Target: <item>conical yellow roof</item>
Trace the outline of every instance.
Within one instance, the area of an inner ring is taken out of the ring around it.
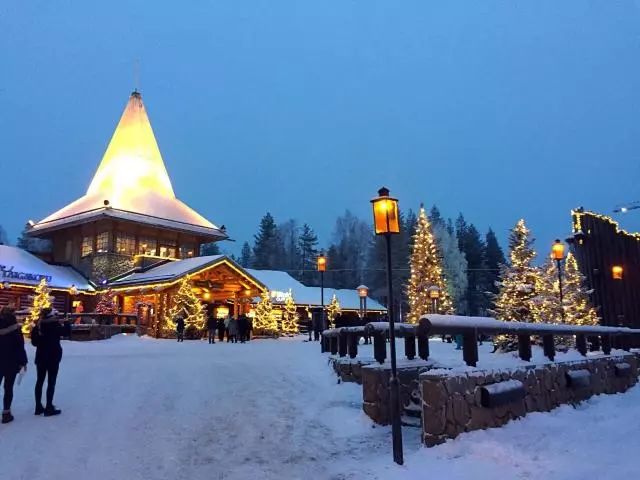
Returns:
[[[111,202],[118,204],[121,196],[130,196],[141,190],[153,190],[156,194],[171,198],[176,198],[140,94],[136,91],[132,93],[95,175],[87,191],[87,195],[100,194]]]
[[[34,235],[76,224],[94,220],[98,216],[107,216],[135,222],[155,225],[160,227],[191,232],[220,239],[228,236],[209,221],[176,198],[140,94],[135,90],[131,95],[104,155],[85,195],[34,225],[30,231]]]

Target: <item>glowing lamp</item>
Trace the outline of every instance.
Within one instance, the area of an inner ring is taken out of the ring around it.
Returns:
[[[71,294],[73,296],[78,295],[78,291],[77,287],[73,284],[72,284],[69,290],[70,296]]]
[[[430,299],[435,300],[433,299],[438,299],[440,296],[440,291],[439,287],[435,286],[432,286],[427,289],[428,293]]]
[[[612,267],[612,278],[615,280],[622,280],[623,278],[623,267],[618,265],[616,265]]]
[[[552,258],[555,260],[560,261],[564,259],[564,250],[565,248],[563,243],[558,239],[556,239],[552,246],[551,253],[552,251]]]
[[[203,297],[205,300],[209,300],[211,297],[211,296],[210,292],[205,292],[203,296]]]
[[[324,254],[320,252],[320,254],[317,258],[317,271],[322,272],[326,271],[326,258]]]
[[[377,235],[382,234],[396,234],[400,232],[398,208],[398,200],[389,196],[389,191],[386,187],[382,187],[378,192],[378,197],[371,200],[373,211],[375,232]]]
[[[358,296],[361,298],[367,298],[368,296],[368,287],[364,285],[361,285],[357,287]]]

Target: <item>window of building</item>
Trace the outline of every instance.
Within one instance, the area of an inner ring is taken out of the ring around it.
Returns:
[[[133,255],[135,252],[135,236],[131,234],[123,233],[117,233],[116,248],[117,253],[125,255]]]
[[[107,232],[103,232],[99,234],[98,234],[96,238],[96,252],[99,253],[108,252],[109,248],[109,233]]]
[[[185,244],[187,245],[182,245],[180,248],[180,258],[183,259],[190,258],[195,256],[195,248],[193,245]]]
[[[81,252],[81,256],[84,257],[93,253],[93,237],[91,236],[86,236],[82,238]]]
[[[142,255],[151,255],[156,256],[157,243],[156,239],[149,237],[140,237],[138,244],[139,245],[138,249],[138,253]]]
[[[176,255],[176,248],[175,246],[165,245],[160,245],[160,247],[159,252],[161,257],[170,258],[177,258]]]

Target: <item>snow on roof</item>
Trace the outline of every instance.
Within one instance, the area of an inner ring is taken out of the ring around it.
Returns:
[[[95,290],[91,284],[79,273],[72,268],[67,266],[50,265],[31,253],[16,247],[0,245],[0,282],[5,282],[27,285],[36,285],[40,282],[41,278],[45,278],[50,288],[59,289],[67,289],[74,285],[78,290],[91,291]]]
[[[304,285],[285,272],[280,271],[247,269],[250,274],[262,282],[272,292],[279,292],[286,294],[291,290],[293,298],[296,304],[301,305],[305,305],[317,306],[321,305],[321,291],[320,287],[312,287]],[[325,305],[329,304],[334,294],[336,295],[342,309],[355,310],[359,310],[360,302],[357,290],[324,288],[324,297]],[[386,308],[371,298],[367,298],[367,310],[373,310],[386,311]]]
[[[212,223],[176,198],[141,97],[138,92],[134,92],[130,98],[86,194],[82,197],[45,218],[33,226],[29,233],[36,235],[65,226],[97,217],[102,215],[222,238],[228,237]]]
[[[231,263],[235,268],[242,269],[224,255],[215,255],[213,256],[204,256],[172,261],[152,268],[143,272],[136,272],[109,283],[110,287],[116,287],[141,284],[169,282],[176,280],[188,274],[202,270],[220,263],[226,262]],[[260,283],[255,277],[256,283]]]

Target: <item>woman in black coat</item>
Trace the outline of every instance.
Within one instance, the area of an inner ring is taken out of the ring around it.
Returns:
[[[35,362],[37,369],[37,379],[35,389],[35,399],[36,403],[35,414],[49,416],[58,415],[62,412],[54,406],[53,400],[59,367],[63,352],[60,341],[62,336],[69,336],[70,325],[66,325],[55,316],[50,308],[44,308],[40,319],[33,329],[31,335],[32,343],[36,348]],[[46,401],[46,407],[42,407],[42,391],[45,379],[47,380]]]
[[[0,309],[0,383],[4,383],[4,390],[2,420],[3,424],[11,422],[14,418],[11,413],[11,406],[13,398],[13,389],[16,377],[22,368],[26,372],[27,359],[22,332],[15,318],[13,306],[11,305]]]

